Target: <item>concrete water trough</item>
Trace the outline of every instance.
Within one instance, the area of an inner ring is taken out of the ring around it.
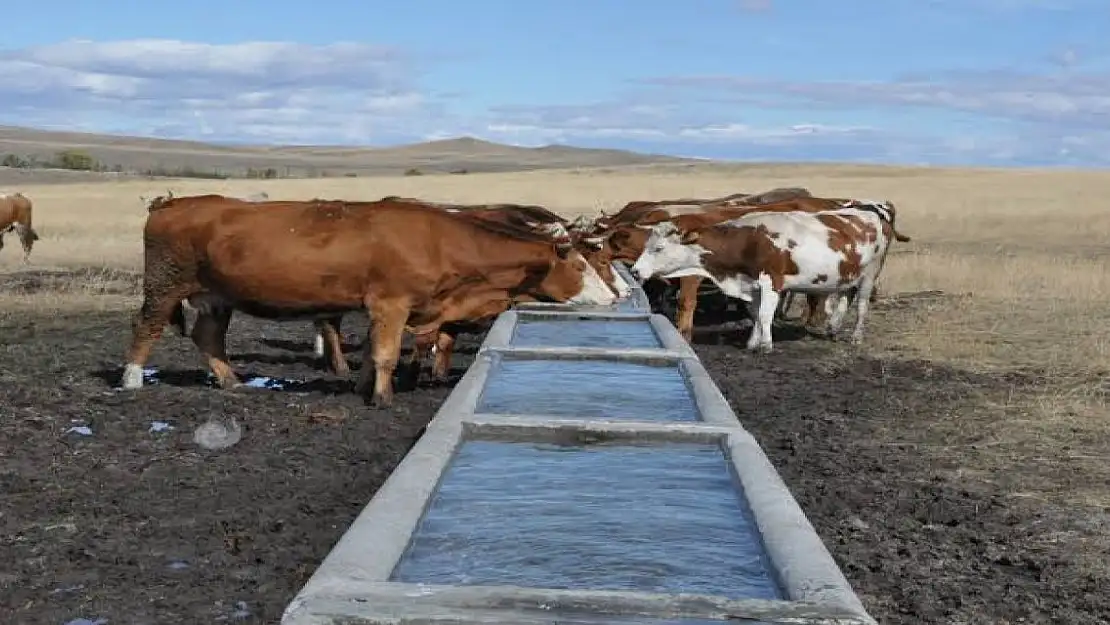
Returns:
[[[495,322],[475,360],[415,445],[287,608],[283,625],[377,623],[594,624],[821,623],[873,623],[821,541],[754,439],[743,427],[688,345],[665,319],[644,309],[635,293],[627,310],[563,311],[533,307],[506,312]]]

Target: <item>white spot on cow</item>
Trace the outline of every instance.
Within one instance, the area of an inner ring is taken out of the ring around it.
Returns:
[[[579,293],[569,299],[567,303],[574,305],[594,305],[607,306],[615,302],[616,296],[604,280],[600,276],[594,267],[585,262],[579,253],[573,253],[585,266],[583,273],[583,286]]]

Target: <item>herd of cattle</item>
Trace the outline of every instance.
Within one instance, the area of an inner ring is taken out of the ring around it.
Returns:
[[[772,320],[786,309],[794,292],[806,295],[805,326],[825,321],[826,336],[834,339],[853,300],[858,317],[850,341],[858,343],[891,242],[911,240],[895,229],[895,207],[888,201],[814,197],[806,188],[780,188],[757,194],[741,193],[719,198],[630,202],[617,213],[568,220],[540,206],[511,204],[460,205],[389,196],[376,201],[270,200],[264,193],[246,199],[213,194],[149,199],[144,234],[143,302],[133,321],[133,335],[121,384],[129,390],[143,386],[143,367],[167,324],[186,336],[185,309],[197,312],[190,335],[221,388],[240,384],[226,353],[226,335],[234,310],[270,320],[313,320],[316,330],[316,351],[334,373],[350,372],[341,350],[339,329],[344,313],[366,310],[371,322],[356,390],[374,406],[390,406],[404,332],[414,335],[414,348],[403,377],[414,384],[427,355],[434,352],[433,376],[446,379],[454,342],[459,333],[480,331],[516,302],[537,301],[606,306],[632,292],[610,263],[624,260],[658,307],[677,290],[677,327],[689,340],[699,298],[723,296],[744,303],[754,323],[748,350],[772,351]],[[0,197],[0,248],[4,232],[18,231],[27,260],[37,235],[31,225],[31,201],[16,194]]]

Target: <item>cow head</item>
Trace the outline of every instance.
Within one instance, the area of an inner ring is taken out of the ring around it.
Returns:
[[[849,199],[842,203],[843,208],[851,208],[875,213],[881,220],[889,225],[896,240],[900,242],[910,242],[911,238],[900,233],[896,227],[896,209],[892,201],[884,200]]]
[[[619,260],[635,261],[643,251],[651,232],[652,226],[664,218],[659,215],[653,215],[644,220],[617,225],[610,233],[608,237],[609,246],[612,250],[613,258]]]
[[[616,299],[615,293],[583,255],[575,249],[568,239],[565,243],[556,241],[556,258],[539,284],[537,290],[539,294],[556,301],[577,305],[611,305]]]
[[[650,227],[649,233],[642,252],[630,270],[632,276],[642,282],[656,275],[678,277],[673,275],[680,272],[694,273],[702,267],[702,257],[709,251],[697,243],[700,237],[698,230],[683,232],[671,221],[664,221]]]
[[[609,286],[619,298],[624,298],[631,294],[631,288],[619,273],[613,271],[611,264],[613,260],[612,251],[607,242],[608,235],[593,235],[589,236],[577,235],[575,238],[576,248]]]

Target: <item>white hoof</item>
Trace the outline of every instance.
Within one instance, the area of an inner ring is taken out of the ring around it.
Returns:
[[[143,366],[131,363],[125,366],[122,378],[121,385],[123,389],[132,390],[142,388],[144,382],[143,373]]]

